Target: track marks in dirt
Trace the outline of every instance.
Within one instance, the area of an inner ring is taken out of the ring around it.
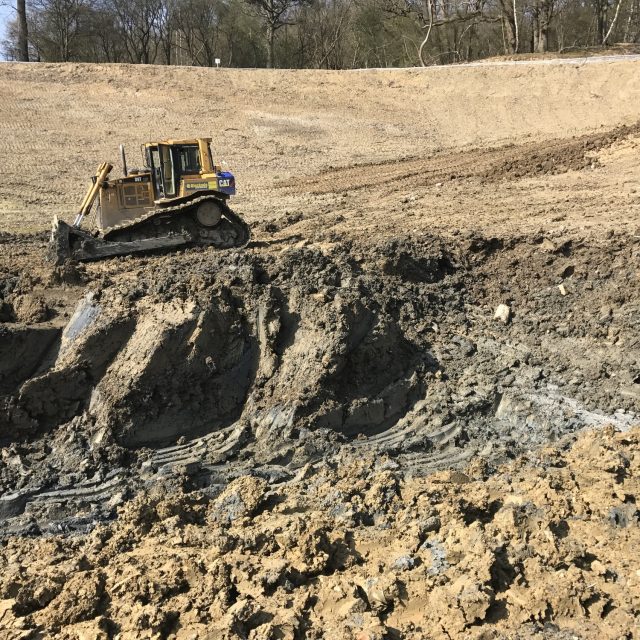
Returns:
[[[178,635],[187,629],[196,637],[235,638],[393,638],[447,640],[490,638],[636,638],[640,577],[635,570],[640,533],[637,510],[640,484],[635,461],[640,440],[638,429],[619,434],[607,427],[511,461],[496,472],[479,459],[458,470],[445,470],[422,479],[402,472],[393,458],[360,448],[303,468],[296,478],[280,484],[258,474],[242,475],[214,493],[193,492],[182,478],[168,487],[158,483],[118,508],[118,518],[85,536],[14,538],[0,546],[0,613],[6,638],[37,637],[38,629],[46,629],[49,637],[106,637],[105,628],[131,639]]]
[[[278,187],[294,194],[309,193],[318,195],[373,188],[389,191],[425,186],[432,186],[448,180],[478,178],[485,182],[511,180],[548,174],[558,174],[597,166],[596,153],[620,140],[640,132],[640,123],[628,126],[622,126],[603,134],[591,134],[569,139],[558,139],[485,149],[457,150],[444,150],[425,157],[412,157],[389,161],[360,164],[326,170],[314,176],[307,176],[279,183]]]

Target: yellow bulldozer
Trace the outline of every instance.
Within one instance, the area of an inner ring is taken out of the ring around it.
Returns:
[[[244,247],[250,241],[250,229],[240,216],[229,208],[227,201],[235,192],[235,179],[232,173],[223,170],[213,162],[210,137],[145,143],[142,147],[144,168],[128,170],[124,146],[120,146],[124,177],[108,179],[113,167],[107,163],[100,165],[72,225],[54,217],[48,257],[57,265],[68,259],[84,261],[125,254],[197,244],[225,248]],[[91,230],[83,228],[83,223],[88,217],[96,200],[95,220]]]

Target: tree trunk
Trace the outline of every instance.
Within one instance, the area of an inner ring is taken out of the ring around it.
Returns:
[[[534,44],[533,51],[536,53],[544,53],[548,51],[548,39],[550,26],[553,14],[553,7],[552,0],[543,0],[536,3],[534,10],[534,19],[533,23],[534,39]]]
[[[503,34],[503,45],[505,53],[518,53],[519,47],[519,29],[518,24],[516,0],[500,0],[500,7],[502,20]]]
[[[513,22],[514,26],[515,38],[514,53],[519,53],[519,33],[517,13],[516,0],[513,0]]]
[[[504,24],[506,28],[506,43],[508,47],[507,53],[512,54],[518,52],[518,44],[517,39],[516,24],[512,21],[512,17],[509,15],[504,15]]]
[[[420,63],[422,67],[427,67],[426,63],[424,59],[424,49],[430,37],[433,25],[433,8],[431,2],[431,0],[427,0],[427,7],[428,17],[429,21],[426,34],[419,48],[418,54]]]
[[[541,23],[539,29],[537,40],[537,53],[546,53],[548,49],[548,27],[545,23]]]
[[[271,22],[267,22],[267,68],[271,69],[274,65],[274,56],[275,34],[275,30],[274,26]]]
[[[28,37],[28,31],[26,13],[26,4],[25,0],[17,0],[18,26],[18,60],[24,62],[29,62]]]
[[[622,0],[618,0],[615,13],[608,30],[603,39],[603,45],[608,45],[609,39],[616,24],[622,2]]]
[[[596,3],[597,32],[596,36],[597,40],[596,44],[600,45],[604,45],[604,39],[607,27],[606,28],[607,18],[607,10],[608,6],[606,0],[598,0]]]
[[[634,15],[635,10],[637,2],[636,0],[632,0],[630,10],[628,16],[624,34],[623,38],[623,42],[628,43],[629,41],[629,37],[631,25],[633,21]]]

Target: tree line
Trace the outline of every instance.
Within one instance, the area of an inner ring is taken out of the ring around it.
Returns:
[[[224,67],[351,68],[426,65],[469,61],[498,55],[533,52],[564,51],[640,41],[640,0],[28,0],[17,0],[14,17],[7,26],[3,48],[6,59],[33,61],[123,62],[153,64],[215,66],[217,58]]]

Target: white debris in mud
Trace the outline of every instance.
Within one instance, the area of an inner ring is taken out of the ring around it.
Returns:
[[[500,304],[496,309],[494,315],[494,319],[501,321],[505,326],[510,321],[511,317],[511,310],[509,306],[505,304]]]

